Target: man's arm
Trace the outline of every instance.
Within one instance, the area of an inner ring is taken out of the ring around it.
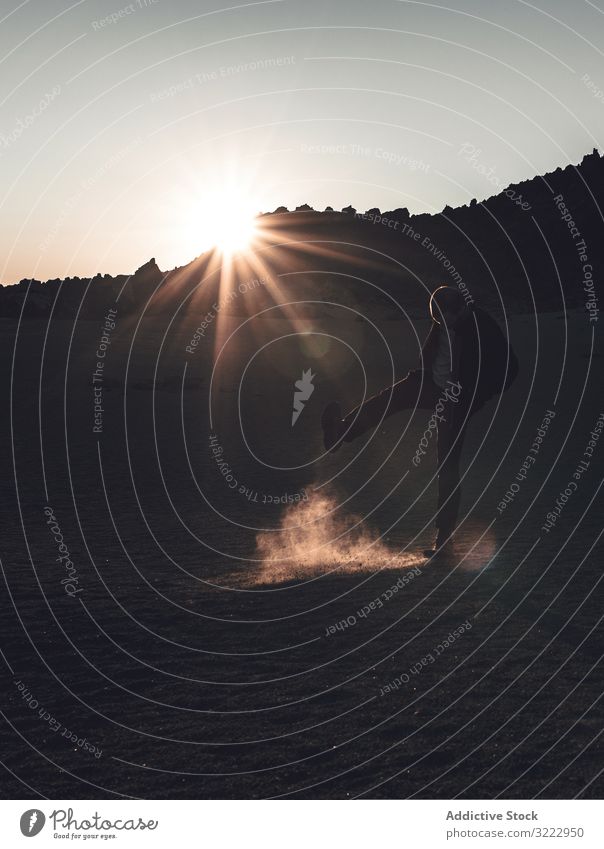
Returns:
[[[459,382],[461,353],[463,342],[463,336],[458,332],[453,336],[452,349],[452,357],[451,380],[454,382]]]
[[[433,322],[431,326],[421,350],[420,356],[421,368],[427,371],[431,371],[433,363],[437,341],[438,326]]]

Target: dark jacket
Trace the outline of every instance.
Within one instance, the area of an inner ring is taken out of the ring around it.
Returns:
[[[502,332],[497,322],[484,310],[477,308],[469,311],[455,326],[455,343],[453,347],[453,361],[452,366],[453,380],[458,380],[461,385],[461,398],[468,406],[471,402],[472,413],[479,409],[492,397],[505,391],[517,376],[518,370],[518,362],[509,342]],[[433,323],[422,349],[422,368],[431,371],[438,344],[438,332],[441,326]]]

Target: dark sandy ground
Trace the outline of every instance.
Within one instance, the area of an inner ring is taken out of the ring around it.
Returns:
[[[374,438],[322,458],[318,420],[325,401],[338,396],[346,407],[361,399],[364,366],[370,393],[416,364],[417,346],[410,328],[393,321],[378,324],[387,346],[366,322],[327,314],[302,325],[314,335],[274,340],[293,331],[285,320],[250,324],[231,341],[212,384],[212,424],[207,420],[213,332],[192,356],[184,351],[199,318],[188,318],[170,328],[162,317],[142,321],[128,358],[132,327],[118,321],[103,379],[103,433],[93,434],[92,375],[101,322],[78,323],[64,369],[72,324],[53,321],[41,364],[45,325],[30,319],[21,327],[14,361],[12,407],[7,413],[8,472],[1,482],[6,519],[2,545],[3,753],[2,796],[262,798],[437,797],[602,797],[602,593],[602,476],[604,445],[599,445],[552,530],[543,531],[544,520],[571,479],[604,405],[600,345],[583,313],[517,316],[510,319],[510,333],[523,373],[498,406],[493,401],[472,420],[464,450],[463,519],[455,561],[437,564],[424,561],[435,497],[433,453],[416,470],[409,464],[429,413],[392,417]],[[66,575],[43,511],[52,506],[82,591],[70,598],[60,581]],[[556,412],[529,472],[503,514],[496,509],[517,475],[548,409]],[[310,366],[316,388],[294,428],[290,427],[293,383]],[[15,322],[3,322],[3,386],[10,386]],[[208,447],[214,432],[238,488],[231,490]],[[303,493],[310,499],[288,508],[264,500]],[[219,329],[226,335],[242,320],[230,317]],[[415,323],[421,338],[427,323]]]

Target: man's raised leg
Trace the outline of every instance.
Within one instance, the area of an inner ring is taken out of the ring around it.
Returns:
[[[342,441],[352,441],[380,423],[383,419],[404,409],[419,407],[431,407],[436,401],[438,389],[434,384],[429,373],[421,370],[416,370],[408,373],[406,377],[365,401],[342,418],[338,404],[330,404],[324,411],[322,422],[324,434],[325,450],[336,451]]]

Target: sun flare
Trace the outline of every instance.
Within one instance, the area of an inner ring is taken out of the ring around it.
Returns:
[[[205,238],[209,238],[209,244],[223,254],[230,255],[244,251],[251,246],[256,230],[256,218],[257,212],[251,199],[232,191],[222,193],[218,196],[208,198],[207,204],[200,212],[200,225]]]
[[[256,219],[258,211],[254,200],[243,192],[227,186],[208,193],[200,199],[198,205],[191,212],[191,224],[198,244],[203,245],[205,249],[213,249],[226,257],[249,250],[258,228]]]

